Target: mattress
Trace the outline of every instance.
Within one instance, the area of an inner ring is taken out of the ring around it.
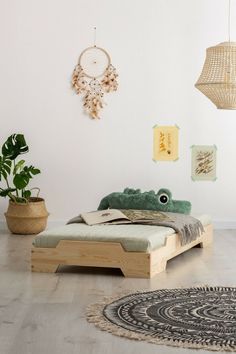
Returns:
[[[47,248],[55,248],[61,240],[83,241],[110,242],[117,242],[121,244],[126,251],[133,252],[150,252],[164,245],[166,237],[175,233],[174,229],[168,227],[149,225],[134,224],[112,225],[96,225],[90,226],[83,223],[79,223],[77,224],[70,224],[47,230],[37,235],[33,241],[34,247]],[[194,216],[202,222],[203,226],[211,225],[211,218],[207,215],[202,215],[200,216]]]

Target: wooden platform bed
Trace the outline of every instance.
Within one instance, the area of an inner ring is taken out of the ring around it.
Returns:
[[[44,248],[32,247],[31,266],[33,272],[56,272],[60,265],[72,265],[100,267],[117,268],[121,269],[122,273],[127,277],[151,278],[157,274],[165,270],[168,260],[196,246],[205,247],[211,244],[213,240],[213,229],[212,224],[205,226],[205,232],[196,240],[184,246],[180,246],[180,239],[178,234],[173,234],[166,237],[165,245],[150,252],[126,252],[120,243],[112,242],[75,241],[67,240],[61,240],[55,248]]]

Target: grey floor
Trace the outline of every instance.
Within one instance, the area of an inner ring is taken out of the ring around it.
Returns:
[[[74,267],[65,268],[54,274],[30,273],[30,251],[32,236],[18,236],[0,232],[0,354],[108,354],[139,353],[152,354],[156,353],[167,354],[210,353],[206,351],[177,348],[162,346],[120,338],[95,328],[92,324],[87,323],[85,316],[85,309],[88,304],[99,301],[105,295],[116,294],[123,291],[132,290],[181,287],[206,284],[236,286],[235,268],[236,264],[236,230],[215,231],[215,238],[213,247],[203,249],[195,248],[179,256],[168,262],[167,271],[160,274],[151,280],[124,278],[118,270],[111,270]]]

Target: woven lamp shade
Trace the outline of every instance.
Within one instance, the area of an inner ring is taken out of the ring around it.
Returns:
[[[202,72],[195,86],[198,89],[214,103],[218,109],[236,109],[236,42],[224,42],[212,47],[208,48],[206,52],[206,57]]]

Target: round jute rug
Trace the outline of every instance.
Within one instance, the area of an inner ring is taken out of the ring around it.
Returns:
[[[87,310],[87,317],[88,321],[93,323],[101,329],[116,335],[138,340],[143,340],[154,343],[181,347],[194,348],[203,348],[208,350],[223,351],[236,351],[236,288],[228,287],[197,287],[193,288],[173,289],[166,289],[144,292],[140,292],[104,299],[104,301],[99,303],[90,305]]]

